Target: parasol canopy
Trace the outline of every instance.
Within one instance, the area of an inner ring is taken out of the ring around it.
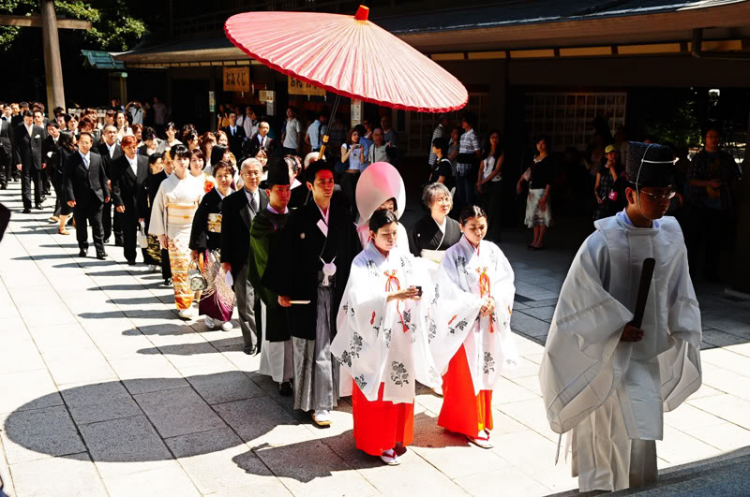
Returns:
[[[360,6],[356,16],[322,13],[298,12],[250,12],[232,16],[225,22],[225,32],[229,40],[251,57],[280,72],[342,96],[399,109],[433,113],[454,111],[464,107],[468,99],[467,90],[453,75],[400,39],[367,20],[369,11],[368,7]]]

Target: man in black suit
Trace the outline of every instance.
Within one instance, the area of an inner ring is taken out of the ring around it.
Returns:
[[[226,197],[222,204],[221,255],[222,265],[227,272],[231,272],[233,278],[241,329],[245,346],[243,351],[249,355],[259,352],[261,344],[256,319],[256,314],[259,320],[260,301],[248,279],[248,261],[250,242],[250,228],[255,215],[268,207],[268,197],[259,187],[262,176],[262,164],[254,158],[248,158],[241,165],[241,176],[244,182],[244,188]]]
[[[107,125],[103,130],[103,138],[102,142],[92,149],[92,152],[99,154],[102,158],[104,170],[109,179],[111,176],[111,164],[122,155],[122,149],[118,143],[117,128],[112,125]],[[115,235],[115,246],[123,246],[121,223],[121,214],[117,213],[114,214],[114,227],[112,220],[112,204],[108,203],[104,205],[102,212],[102,224],[104,236],[104,243],[108,243],[113,230]],[[93,134],[91,138],[95,138]]]
[[[232,111],[229,115],[229,125],[222,130],[227,134],[229,147],[230,150],[237,158],[242,157],[243,145],[247,137],[244,128],[236,124],[237,118],[236,112]]]
[[[268,136],[267,136],[270,130],[269,122],[261,121],[258,127],[258,132],[249,140],[245,144],[245,156],[255,157],[260,150],[264,150],[269,158],[275,147],[275,141]]]
[[[47,125],[49,121],[45,118],[44,113],[41,107],[37,105],[35,105],[32,111],[33,117],[33,124],[43,129],[42,140],[43,145],[48,136]],[[46,198],[51,192],[51,185],[50,180],[44,159],[44,155],[42,155],[42,162],[43,166],[40,172],[40,181],[42,189],[42,202],[44,202]]]
[[[14,131],[14,161],[17,168],[22,173],[22,193],[24,209],[24,213],[31,213],[31,183],[34,185],[35,208],[42,209],[42,187],[40,179],[42,167],[42,145],[44,130],[37,126],[33,125],[33,114],[28,110],[23,113],[23,122]]]
[[[90,152],[94,140],[89,132],[83,132],[79,135],[78,144],[78,152],[71,155],[65,165],[64,172],[64,185],[68,205],[74,209],[73,213],[76,225],[76,235],[80,250],[79,257],[85,257],[88,249],[87,222],[92,226],[94,244],[96,249],[96,257],[101,260],[105,259],[107,255],[104,250],[102,223],[101,219],[102,207],[110,201],[109,181],[104,170],[102,156]]]
[[[124,245],[124,255],[129,265],[135,265],[137,232],[139,224],[143,219],[138,219],[138,212],[148,212],[148,205],[142,205],[146,197],[145,193],[148,186],[149,169],[148,158],[144,155],[137,154],[137,139],[131,135],[123,137],[121,144],[123,155],[114,161],[111,165],[111,180],[113,201],[116,211],[122,215],[122,229]],[[138,205],[138,198],[142,204]],[[146,259],[144,248],[144,260]]]
[[[7,185],[11,180],[13,161],[12,138],[12,133],[10,117],[6,118],[4,114],[0,120],[0,189],[7,189]]]

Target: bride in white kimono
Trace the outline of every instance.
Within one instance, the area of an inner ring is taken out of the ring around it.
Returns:
[[[370,165],[361,175],[356,186],[356,201],[360,219],[356,227],[358,236],[362,244],[363,250],[367,248],[371,240],[370,219],[374,212],[381,210],[388,210],[392,212],[397,220],[401,218],[406,206],[405,188],[402,177],[396,168],[389,163],[379,162]],[[397,221],[397,238],[393,249],[394,253],[408,252],[408,235],[402,224]],[[351,396],[353,385],[352,378],[344,368],[340,373],[339,396],[344,397]]]
[[[463,236],[458,243],[447,250],[439,268],[431,308],[432,315],[428,335],[435,365],[443,376],[443,389],[444,401],[437,424],[453,432],[464,434],[470,442],[483,448],[491,448],[490,433],[493,427],[492,412],[492,391],[496,380],[503,369],[517,363],[517,351],[510,327],[510,320],[515,292],[513,271],[505,255],[494,243],[483,240],[487,230],[487,216],[481,208],[472,205],[465,208],[460,217],[460,223]]]
[[[331,346],[331,352],[353,379],[354,388],[352,394],[355,439],[357,448],[371,455],[379,456],[389,465],[399,464],[399,457],[413,438],[415,381],[433,386],[440,378],[432,362],[427,341],[423,305],[420,298],[422,281],[410,253],[393,251],[398,237],[396,216],[391,211],[381,210],[374,213],[370,220],[372,240],[354,260],[337,318],[337,334]]]
[[[663,217],[675,192],[672,186],[672,153],[668,147],[630,142],[627,171],[631,186],[625,190],[629,206],[617,215],[595,221],[596,231],[584,242],[576,256],[563,286],[546,345],[540,371],[541,387],[551,429],[560,434],[569,433],[573,454],[573,476],[579,476],[579,491],[615,491],[655,481],[657,476],[656,440],[663,439],[663,412],[673,410],[701,386],[700,348],[701,340],[701,315],[688,271],[686,249],[679,224],[673,217]],[[655,258],[656,264],[640,330],[632,325],[643,263],[646,258]]]

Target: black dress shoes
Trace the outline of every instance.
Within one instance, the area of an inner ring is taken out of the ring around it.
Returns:
[[[134,266],[136,265],[136,261],[132,260],[134,261],[129,261],[126,263],[130,266]]]
[[[244,347],[243,352],[247,355],[255,355],[258,353],[258,349],[254,346],[252,345],[248,345]]]
[[[87,250],[85,249],[80,249],[78,256],[81,257],[86,257],[87,255]]]
[[[24,208],[22,212],[26,214],[31,213],[31,209],[29,208]]]
[[[281,396],[288,397],[292,395],[293,393],[291,382],[287,381],[286,381],[279,384],[279,392]]]
[[[116,237],[115,240],[115,246],[120,247],[124,247],[124,243],[122,239]]]
[[[104,252],[100,252],[102,253],[97,253],[96,258],[100,260],[104,260],[107,258],[107,254]]]

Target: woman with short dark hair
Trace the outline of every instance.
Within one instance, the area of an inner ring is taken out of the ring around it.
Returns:
[[[235,296],[232,288],[225,283],[226,274],[221,264],[221,234],[222,220],[221,207],[223,199],[233,192],[232,185],[234,173],[232,165],[221,160],[212,167],[216,186],[204,196],[193,219],[189,246],[193,260],[198,261],[208,286],[201,293],[199,303],[199,315],[206,315],[205,324],[209,330],[217,326],[226,332],[232,329],[231,318],[234,307]],[[200,152],[193,150],[193,158]]]

